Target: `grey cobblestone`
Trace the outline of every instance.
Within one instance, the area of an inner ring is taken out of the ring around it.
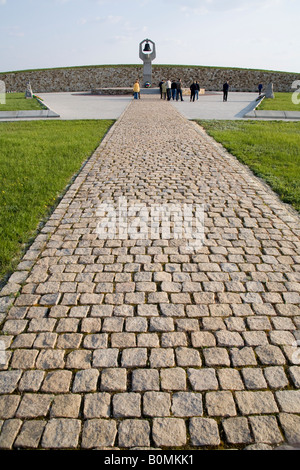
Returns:
[[[132,377],[132,390],[141,392],[150,390],[155,391],[160,391],[160,383],[159,374],[158,370],[154,369],[149,369],[141,370],[143,369],[133,370]]]
[[[300,413],[300,390],[295,391],[291,390],[286,390],[288,391],[280,391],[276,392],[276,397],[279,403],[280,408],[283,412],[292,413]]]
[[[279,420],[284,432],[287,442],[293,445],[298,445],[300,441],[300,417],[294,414],[290,414],[282,413],[279,416]]]
[[[231,393],[226,391],[219,392],[208,392],[206,395],[206,406],[208,411],[208,415],[216,417],[219,416],[225,417],[230,416],[236,416],[237,413],[235,403],[233,397]]]
[[[19,383],[18,387],[21,392],[36,392],[39,390],[44,378],[46,372],[37,370],[32,370],[34,371],[27,371],[23,373],[22,378]]]
[[[122,393],[114,395],[113,400],[113,413],[114,417],[119,418],[137,418],[141,417],[141,395],[137,393]]]
[[[126,420],[121,423],[119,427],[119,443],[120,447],[130,448],[131,447],[150,447],[150,426],[147,421],[139,420],[134,420]]]
[[[72,390],[75,393],[79,393],[92,392],[97,390],[97,384],[99,376],[99,374],[98,370],[94,369],[86,369],[88,370],[83,370],[76,373],[73,385]]]
[[[300,373],[294,357],[300,326],[299,289],[300,275],[300,218],[284,205],[241,164],[211,139],[200,126],[183,118],[169,103],[144,94],[142,99],[130,105],[83,168],[0,294],[0,420],[0,449],[133,449],[202,447],[225,448],[271,449],[286,442],[291,445],[300,443]],[[203,246],[197,250],[189,251],[184,240],[132,239],[100,240],[96,233],[98,203],[107,200],[116,201],[121,195],[133,204],[142,202],[150,209],[152,204],[205,204],[205,236]]]
[[[215,420],[206,418],[191,418],[189,429],[191,437],[191,442],[193,446],[217,446],[221,443],[219,431],[218,426]]]
[[[261,369],[253,368],[244,368],[241,372],[245,385],[248,390],[261,390],[267,388],[267,383],[264,377],[263,372]]]
[[[38,421],[35,420],[31,421],[24,422],[24,423],[16,440],[14,444],[14,448],[27,448],[36,449],[38,446],[40,441],[46,425],[46,421],[44,420]]]
[[[179,390],[186,390],[186,373],[184,369],[180,368],[172,368],[170,369],[162,369],[161,372],[161,386],[162,390],[176,391]]]
[[[20,397],[16,395],[1,395],[0,398],[0,419],[3,420],[10,419],[14,417],[20,402]]]
[[[143,401],[143,411],[146,416],[155,417],[166,417],[170,416],[171,412],[171,401],[170,394],[166,393],[158,392],[148,392],[144,394]]]
[[[283,367],[266,367],[264,370],[264,374],[270,388],[273,389],[283,389],[289,385],[289,382],[284,369]]]
[[[250,429],[247,418],[238,417],[236,418],[231,418],[225,419],[222,423],[226,436],[227,442],[231,444],[249,444],[254,441],[252,440]]]
[[[13,444],[22,425],[22,421],[17,419],[12,419],[4,422],[1,429],[0,442],[0,449],[9,450],[7,449],[12,449]]]
[[[154,418],[153,423],[153,437],[155,444],[159,447],[176,447],[185,445],[187,440],[186,433],[186,428],[185,423],[183,419],[171,418]]]
[[[278,426],[276,418],[272,416],[256,416],[249,418],[250,424],[254,435],[255,441],[267,444],[278,444],[283,442],[283,437]]]
[[[222,389],[225,390],[243,390],[244,388],[244,383],[240,375],[239,371],[234,369],[227,368],[225,369],[219,369],[217,372],[219,381]]]
[[[28,419],[33,418],[45,417],[48,413],[51,404],[53,399],[53,395],[43,394],[45,395],[33,394],[25,394],[22,399],[19,407],[15,417]]]
[[[54,398],[53,403],[51,407],[50,416],[54,418],[77,418],[79,417],[81,401],[82,400],[80,395],[72,394],[66,394],[64,395],[58,395]]]
[[[273,395],[271,392],[236,392],[236,397],[238,406],[240,410],[243,415],[264,414],[274,413],[278,412],[278,408]]]
[[[3,371],[5,372],[0,372],[0,394],[6,394],[13,393],[14,391],[17,387],[18,381],[20,380],[22,373],[21,371]]]
[[[213,369],[188,369],[188,377],[192,387],[196,391],[218,390],[219,386],[215,370]]]
[[[85,421],[83,428],[82,435],[82,449],[90,449],[104,447],[113,447],[115,443],[117,432],[116,422],[112,420],[100,419],[90,419]]]
[[[179,417],[195,417],[203,415],[203,410],[202,395],[200,394],[192,393],[181,392],[173,394],[173,399],[172,412],[174,416]]]

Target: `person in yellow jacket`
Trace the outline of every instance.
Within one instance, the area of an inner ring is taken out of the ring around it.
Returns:
[[[140,89],[139,80],[136,80],[136,81],[133,88],[134,95],[134,99],[139,99]]]

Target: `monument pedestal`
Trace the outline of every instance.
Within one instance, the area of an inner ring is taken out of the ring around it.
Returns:
[[[156,57],[156,47],[154,42],[148,39],[146,39],[140,43],[140,50],[139,54],[141,61],[142,59],[144,63],[143,78],[143,82],[142,86],[144,87],[146,83],[150,83],[151,86],[152,84],[152,62]],[[149,42],[150,43],[152,44],[152,50],[151,50]],[[146,45],[143,51],[143,44],[147,44]],[[149,53],[145,53],[146,49]]]

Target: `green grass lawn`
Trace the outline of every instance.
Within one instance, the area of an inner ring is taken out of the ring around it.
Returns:
[[[31,99],[26,99],[25,97],[25,93],[7,93],[6,96],[6,103],[5,105],[1,104],[0,107],[0,111],[9,111],[34,110],[38,110],[45,109],[45,107],[40,104],[35,98]]]
[[[292,97],[293,93],[275,93],[275,99],[264,99],[257,109],[260,110],[265,110],[288,111],[300,111],[300,103],[299,105],[295,105],[292,101]]]
[[[96,121],[86,121],[26,122],[0,123],[0,280],[6,274],[14,269],[22,254],[26,245],[35,234],[39,222],[49,215],[57,203],[59,197],[73,177],[80,169],[82,165],[92,154],[114,121],[108,120]]]
[[[283,201],[292,205],[296,210],[300,211],[300,122],[265,122],[249,121],[245,122],[237,121],[198,121],[212,137],[223,145],[229,152],[237,157],[239,161],[247,165],[258,176],[265,180],[280,197]]]

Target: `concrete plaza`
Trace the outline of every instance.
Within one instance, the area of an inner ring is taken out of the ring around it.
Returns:
[[[59,114],[61,119],[114,119],[118,118],[132,100],[132,96],[96,96],[92,95],[88,93],[48,93],[39,95],[52,110]],[[223,104],[222,93],[215,92],[204,96],[200,96],[198,101],[191,103],[188,96],[184,96],[184,102],[172,102],[178,111],[184,115],[187,119],[242,119],[248,110],[252,110],[256,103],[257,94],[253,93],[230,93],[228,102]],[[148,95],[142,95],[143,100]]]

